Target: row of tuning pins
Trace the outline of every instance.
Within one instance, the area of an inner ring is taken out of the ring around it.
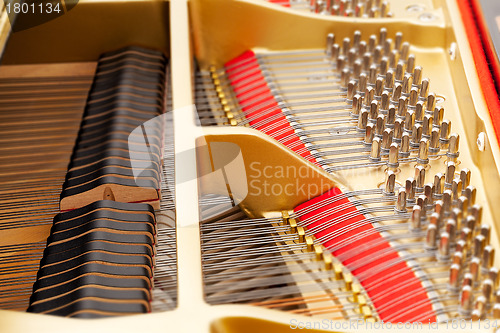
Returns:
[[[351,17],[367,17],[371,18],[384,17],[392,17],[393,15],[389,10],[389,3],[384,0],[310,0],[310,10],[313,12],[324,15],[342,16]]]
[[[455,161],[447,161],[445,173],[436,173],[433,182],[425,183],[426,169],[420,165],[415,166],[415,177],[406,178],[405,184],[398,189],[395,213],[407,213],[408,207],[412,206],[409,227],[411,233],[425,233],[425,249],[436,254],[438,261],[449,266],[448,292],[459,296],[459,315],[475,320],[484,319],[490,311],[494,318],[500,318],[500,293],[499,284],[500,276],[497,268],[493,267],[495,252],[494,247],[490,245],[491,229],[489,225],[481,223],[482,215],[482,206],[475,204],[477,189],[470,184],[471,174],[470,170],[466,168],[457,173]],[[395,195],[396,173],[391,170],[387,170],[384,194],[389,195]]]
[[[327,55],[340,71],[341,86],[346,92],[346,101],[351,107],[351,116],[358,120],[358,131],[365,133],[364,143],[371,146],[370,160],[377,163],[384,155],[389,156],[389,166],[398,166],[398,155],[403,158],[409,157],[412,149],[418,151],[417,161],[422,164],[428,164],[428,154],[437,155],[442,147],[448,147],[447,158],[457,161],[459,136],[451,133],[451,121],[444,119],[444,107],[436,107],[436,95],[429,92],[429,80],[422,77],[422,68],[415,65],[415,57],[409,53],[409,43],[402,41],[402,34],[397,32],[394,43],[387,35],[387,30],[382,28],[378,36],[372,35],[367,43],[361,40],[361,32],[355,31],[353,41],[345,37],[341,47],[335,43],[335,37],[332,33],[327,36]]]

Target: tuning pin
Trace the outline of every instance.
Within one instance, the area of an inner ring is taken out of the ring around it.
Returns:
[[[455,171],[456,167],[454,162],[448,161],[450,162],[446,162],[445,182],[444,184],[445,188],[451,188],[452,186],[453,180],[455,175]]]
[[[460,234],[460,240],[464,243],[460,246],[460,250],[458,247],[458,241],[457,243],[457,247],[456,251],[462,251],[466,252],[463,250],[466,249],[470,246],[472,238],[472,230],[466,227],[465,227],[461,229]]]
[[[409,110],[406,112],[405,121],[405,131],[411,133],[413,129],[415,124],[414,121],[414,111]],[[421,134],[421,131],[420,132]]]
[[[372,103],[374,100],[374,95],[375,89],[371,86],[367,86],[366,91],[365,89],[365,94],[364,98],[367,104],[368,102]]]
[[[379,77],[382,77],[382,79],[388,70],[389,68],[389,59],[387,56],[383,56],[380,62],[379,67]]]
[[[420,142],[422,139],[422,125],[420,124],[414,124],[412,131],[411,130],[412,135],[411,146],[415,148],[419,147],[420,146]]]
[[[400,153],[399,154],[402,158],[406,158],[410,156],[410,137],[408,133],[406,132],[404,132],[401,137]]]
[[[425,115],[423,120],[422,129],[422,136],[426,138],[430,138],[430,133],[431,135],[433,116],[431,115]]]
[[[377,137],[375,137],[372,142],[371,150],[370,154],[369,159],[371,162],[377,162],[381,160],[381,156],[380,158],[381,152],[381,139]]]
[[[443,193],[442,199],[443,203],[442,208],[442,213],[446,215],[448,215],[451,210],[452,202],[452,194],[451,190],[445,190]]]
[[[385,75],[385,87],[387,91],[392,91],[394,86],[394,73],[392,69],[388,69]]]
[[[457,293],[460,289],[460,284],[461,266],[455,263],[451,265],[450,270],[449,277],[448,290],[453,293]]]
[[[395,80],[401,83],[402,83],[403,78],[405,70],[405,65],[404,61],[401,60],[397,63],[395,75]]]
[[[424,78],[423,80],[422,78],[420,93],[419,97],[424,100],[426,100],[428,95],[429,89],[429,80],[428,78]]]
[[[372,100],[372,101],[370,104],[369,120],[374,121],[377,119],[378,113],[378,103],[376,100]],[[368,88],[367,91],[369,90]]]
[[[351,116],[355,118],[358,118],[361,108],[363,99],[360,94],[357,94],[353,96],[352,101]]]
[[[395,180],[396,176],[394,172],[392,170],[388,170],[386,174],[385,188],[383,193],[386,195],[387,195],[391,196],[395,194]]]
[[[427,165],[429,162],[428,154],[429,150],[429,140],[423,137],[420,141],[418,154],[417,159],[417,163],[421,165]]]
[[[364,15],[365,11],[365,5],[363,3],[359,3],[356,5],[355,12],[355,16],[358,17],[362,17]]]
[[[425,102],[423,101],[418,101],[418,102],[415,106],[415,122],[419,123],[423,123],[424,111]]]
[[[397,118],[394,122],[394,133],[393,140],[399,143],[401,141],[404,130],[404,120],[400,118]]]
[[[336,69],[342,73],[343,70],[347,68],[345,68],[346,62],[346,56],[345,56],[342,54],[341,54],[337,57],[336,62]]]
[[[471,206],[469,210],[469,214],[473,216],[475,219],[477,225],[481,225],[482,213],[482,208],[480,205],[474,204],[476,205]]]
[[[496,319],[500,319],[500,303],[495,303],[493,307],[493,318]]]
[[[356,50],[359,46],[360,41],[361,43],[361,37],[362,35],[360,31],[358,30],[356,30],[353,35],[353,48],[356,48]]]
[[[399,61],[399,52],[396,50],[392,50],[390,54],[389,55],[389,67],[396,70],[397,64]]]
[[[463,188],[462,192],[464,195],[465,191],[465,188],[470,185],[471,171],[467,168],[465,168],[460,171],[460,177],[462,184],[462,188]]]
[[[335,42],[335,36],[333,33],[329,33],[327,36],[326,45],[326,55],[329,57],[333,56],[332,55],[332,48]]]
[[[397,115],[400,117],[406,117],[407,109],[407,101],[406,97],[400,97],[398,101],[398,106]]]
[[[424,185],[424,195],[427,197],[428,203],[431,207],[433,204],[433,196],[434,190],[433,185],[432,183],[428,183]]]
[[[405,187],[407,198],[406,198],[408,202],[409,203],[413,204],[415,202],[416,186],[416,181],[414,178],[410,177],[411,178],[406,179],[405,183]]]
[[[411,54],[408,57],[407,61],[407,65],[406,72],[412,74],[413,74],[415,67],[415,55]]]
[[[350,38],[346,37],[343,40],[342,45],[342,49],[344,56],[347,56],[347,54],[350,49]]]
[[[382,136],[382,147],[381,147],[384,152],[388,152],[392,143],[393,135],[393,130],[389,128],[387,128],[383,131]]]
[[[457,178],[453,179],[451,190],[452,190],[453,198],[454,201],[458,199],[461,194],[462,188],[462,181],[459,179],[461,178]]]
[[[441,217],[444,216],[443,204],[443,200],[437,200],[435,205],[434,206],[434,213],[439,214],[437,215],[439,224],[437,224],[438,228],[439,229],[441,225]]]
[[[486,240],[484,236],[480,234],[476,236],[473,241],[473,249],[472,254],[473,256],[478,258],[482,258],[483,254],[483,251],[485,247],[485,242]]]
[[[468,273],[465,273],[463,278],[462,285],[463,287],[467,286],[472,287],[473,285],[473,276],[470,272],[466,272]]]
[[[448,234],[448,241],[450,245],[451,246],[455,245],[456,239],[456,235],[457,225],[455,220],[453,219],[448,219],[446,223],[445,229]]]
[[[473,300],[474,299],[472,287],[468,285],[464,286],[463,285],[460,296],[460,300],[459,313],[464,317],[468,318],[472,312]]]
[[[357,130],[362,132],[366,130],[366,127],[368,123],[368,112],[367,110],[363,110],[358,118],[358,121]]]
[[[390,99],[389,92],[385,91],[384,90],[381,94],[379,111],[383,114],[387,114],[388,110],[390,106]],[[378,78],[377,81],[378,83]]]
[[[370,123],[366,126],[365,131],[365,136],[364,143],[367,145],[371,145],[374,137],[375,127],[376,126],[372,123]]]
[[[341,72],[340,83],[341,81],[341,87],[345,90],[347,90],[348,84],[350,80],[351,72],[348,68],[343,68]]]
[[[352,103],[353,98],[357,91],[357,81],[353,80],[351,80],[348,82],[347,89],[347,95],[346,99],[349,104]]]
[[[469,270],[472,276],[472,280],[473,284],[474,287],[478,285],[480,281],[481,277],[481,259],[477,257],[473,257],[470,261],[469,266]]]
[[[358,88],[360,92],[364,95],[367,87],[367,77],[366,73],[361,73],[358,80]],[[364,100],[368,101],[367,99]]]
[[[462,218],[463,214],[461,209],[457,208],[453,208],[450,213],[450,218],[451,218],[455,221],[457,226],[457,230],[459,230],[461,228],[462,222]]]
[[[331,10],[330,12],[332,16],[340,16],[341,14],[340,10],[340,6],[337,4],[333,5],[332,4]]]
[[[385,79],[384,78],[379,76],[379,77],[376,78],[375,83],[375,96],[381,96],[383,91],[384,91],[385,81]]]
[[[422,215],[422,210],[421,206],[417,205],[414,205],[413,207],[411,219],[410,224],[410,231],[415,232],[417,232],[421,230]]]
[[[379,34],[379,45],[383,45],[385,43],[387,36],[387,29],[385,28],[381,28]]]
[[[482,283],[481,290],[482,294],[485,298],[486,302],[487,305],[491,303],[492,298],[494,289],[494,284],[492,280],[488,278],[486,278]]]
[[[375,35],[371,35],[369,39],[368,46],[368,52],[373,52],[376,44],[377,38],[377,36]],[[367,10],[370,8],[366,7]]]
[[[407,212],[406,207],[406,190],[403,188],[399,188],[398,193],[397,200],[395,208],[395,212],[400,213],[405,213]]]
[[[413,86],[410,91],[409,96],[409,106],[414,107],[416,107],[418,102],[420,102],[425,103],[421,101],[418,101],[418,88]]]
[[[446,154],[449,162],[450,161],[456,162],[456,161],[459,155],[459,135],[455,133],[454,133],[450,135],[449,142],[448,151]]]
[[[315,5],[314,12],[319,14],[320,13],[324,13],[326,9],[326,3],[322,0],[316,0],[315,3]]]
[[[464,262],[464,254],[463,250],[459,250],[457,249],[452,256],[452,264],[455,264],[459,266],[461,268]],[[462,242],[463,244],[463,241],[460,240],[456,243]]]
[[[445,176],[441,173],[437,173],[434,177],[434,196],[437,198],[443,197],[442,196],[444,189],[444,182]]]
[[[436,95],[432,92],[428,94],[427,99],[426,108],[426,112],[432,115],[435,109],[436,101]]]
[[[499,280],[500,276],[498,268],[494,267],[491,267],[488,272],[487,275],[489,280],[490,279],[493,283],[493,289],[495,289],[497,288],[499,284]]]
[[[347,57],[347,63],[349,68],[354,68],[354,64],[356,60],[357,53],[356,49],[351,48],[348,52]]]
[[[398,51],[400,51],[402,46],[402,42],[403,36],[402,32],[397,32],[395,36],[395,44],[394,49]]]
[[[384,134],[383,133],[385,126],[385,116],[381,114],[378,114],[375,120],[375,126],[376,124],[375,131],[376,136],[380,137]]]
[[[433,127],[440,127],[443,120],[444,112],[444,107],[440,106],[435,108],[433,114]]]
[[[430,135],[429,150],[429,151],[431,155],[435,155],[440,152],[439,141],[439,132],[440,132],[439,128],[432,128]]]
[[[467,212],[468,210],[469,202],[467,197],[465,196],[460,196],[457,201],[457,206],[461,211],[462,212]]]
[[[404,96],[409,96],[411,88],[412,88],[413,80],[412,74],[408,74],[408,73],[404,75],[403,79],[402,90],[402,94],[404,94]]]
[[[482,264],[482,268],[484,271],[488,271],[493,265],[494,263],[495,249],[490,245],[486,245],[483,251]]]
[[[415,167],[415,178],[414,176],[416,187],[416,193],[420,193],[423,192],[423,188],[425,183],[425,167],[421,166],[422,165],[418,165],[416,166]]]
[[[474,321],[483,320],[485,317],[486,310],[487,304],[485,297],[481,295],[482,296],[477,297],[476,301],[474,305],[474,309],[472,312],[471,316],[471,320]]]
[[[390,128],[392,128],[394,125],[396,117],[396,111],[395,106],[391,104],[392,105],[389,105],[387,113],[386,126]]]
[[[370,67],[368,75],[368,83],[374,86],[376,82],[378,68],[376,64],[372,64]],[[379,61],[378,57],[376,56],[377,54],[377,52],[376,52],[373,57],[374,62],[378,63]],[[378,46],[376,49],[377,50]]]
[[[450,121],[445,119],[445,120],[442,121],[440,129],[440,142],[442,146],[444,146],[448,145],[449,141],[449,137],[451,129],[451,123]]]
[[[366,41],[360,41],[358,47],[358,55],[361,57],[368,52],[366,52],[367,48],[367,44]]]
[[[413,71],[413,84],[415,87],[420,88],[421,83],[422,79],[422,67],[420,66],[416,66]]]
[[[398,82],[397,82],[395,83],[394,83],[392,95],[392,102],[399,105],[400,102],[399,101],[401,97],[402,88],[402,84]],[[405,109],[403,110],[406,110],[406,105],[405,103]],[[403,114],[400,116],[404,116],[404,112]],[[399,113],[398,111],[398,115],[400,115]],[[399,112],[399,107],[398,110]]]
[[[465,188],[465,195],[467,198],[469,202],[469,205],[473,205],[475,203],[476,195],[476,189],[474,186],[470,185]]]
[[[484,236],[486,244],[489,244],[490,242],[491,231],[491,227],[489,225],[483,224],[480,229],[480,234]]]
[[[409,54],[410,44],[408,42],[404,42],[402,45],[400,58],[405,61],[407,61]]]
[[[437,244],[437,238],[438,230],[435,224],[429,224],[428,228],[427,226],[425,249],[429,251],[433,251],[437,249],[436,242]]]
[[[476,220],[473,215],[468,215],[465,219],[465,223],[466,227],[472,230],[472,232],[474,232],[476,228]]]
[[[388,162],[387,164],[388,168],[396,170],[399,166],[399,160],[398,162],[399,154],[399,145],[396,143],[392,143],[389,148],[389,155]]]
[[[441,261],[448,261],[450,258],[450,236],[446,231],[442,232],[440,236],[439,247],[438,260]]]
[[[441,227],[441,214],[438,212],[433,212],[430,217],[429,222],[431,224],[435,224],[438,231]]]
[[[427,214],[428,200],[426,196],[422,194],[418,196],[416,203],[416,205],[420,206],[422,211],[421,215],[423,219],[426,219]]]

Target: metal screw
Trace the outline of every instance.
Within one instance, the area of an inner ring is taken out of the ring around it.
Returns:
[[[481,131],[478,135],[476,143],[477,143],[478,148],[481,152],[485,150],[486,142],[486,133],[482,132]]]

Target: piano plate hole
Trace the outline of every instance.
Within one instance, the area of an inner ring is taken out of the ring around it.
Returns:
[[[349,133],[350,131],[350,130],[344,127],[333,127],[335,128],[330,128],[329,131],[330,134],[335,136],[338,135],[344,135]]]
[[[423,5],[419,4],[414,4],[406,7],[406,11],[411,12],[421,12],[425,10],[425,7]]]

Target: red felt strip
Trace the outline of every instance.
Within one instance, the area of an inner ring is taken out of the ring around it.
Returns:
[[[496,89],[494,78],[488,64],[488,59],[485,53],[481,34],[476,21],[475,12],[477,8],[471,4],[469,0],[457,0],[458,6],[460,10],[473,56],[481,86],[492,121],[497,140],[500,144],[500,97]]]
[[[247,119],[250,119],[249,123],[259,130],[269,135],[277,140],[280,140],[292,150],[308,160],[318,165],[318,163],[301,141],[281,111],[264,78],[255,55],[252,51],[248,51],[225,64],[227,75],[237,98]],[[265,122],[272,117],[273,121]]]
[[[436,317],[426,291],[410,267],[403,261],[399,261],[399,255],[379,232],[375,231],[371,223],[366,223],[365,218],[348,199],[344,198],[326,204],[322,204],[317,208],[301,216],[302,222],[329,210],[333,211],[307,226],[311,228],[330,222],[334,223],[322,231],[313,234],[318,238],[327,235],[338,235],[323,243],[324,247],[333,247],[332,254],[338,257],[348,257],[341,262],[356,276],[362,278],[361,284],[365,287],[381,319],[390,322],[402,322],[419,321],[425,323],[436,321]],[[337,187],[328,192],[296,207],[295,212],[334,197],[342,193]],[[350,218],[342,218],[348,213],[352,214]],[[373,246],[366,246],[367,242],[372,242]],[[353,228],[357,222],[358,226]]]
[[[375,231],[371,223],[366,223],[350,231],[340,234],[324,244],[326,247],[338,245],[352,236],[358,235],[357,240],[348,240],[348,246],[343,246],[332,253],[337,256],[354,251],[358,251],[358,255],[351,255],[343,263],[346,267],[351,268],[354,275],[360,276],[367,272],[375,272],[365,278],[362,283],[367,289],[381,319],[385,321],[398,322],[414,321],[429,322],[434,322],[436,318],[426,291],[419,280],[405,262],[397,262],[400,256],[378,232],[363,236],[363,232]],[[257,129],[269,135],[313,163],[319,164],[302,142],[283,114],[272,94],[260,70],[255,54],[251,50],[225,64],[229,80],[245,115],[251,124]],[[332,208],[346,205],[343,209],[328,215],[309,226],[311,227],[335,220],[341,221],[314,236],[318,238],[326,234],[332,234],[357,223],[361,223],[366,219],[348,199],[342,199],[313,211],[301,217],[303,220]],[[297,207],[296,211],[342,193],[336,188]],[[378,241],[378,245],[367,248],[363,245],[370,241]],[[372,255],[381,249],[386,251],[376,259]],[[351,217],[342,222],[340,217],[351,212]],[[365,260],[366,264],[360,265],[359,262]],[[361,267],[354,270],[354,265]],[[399,284],[400,288],[393,288]]]

